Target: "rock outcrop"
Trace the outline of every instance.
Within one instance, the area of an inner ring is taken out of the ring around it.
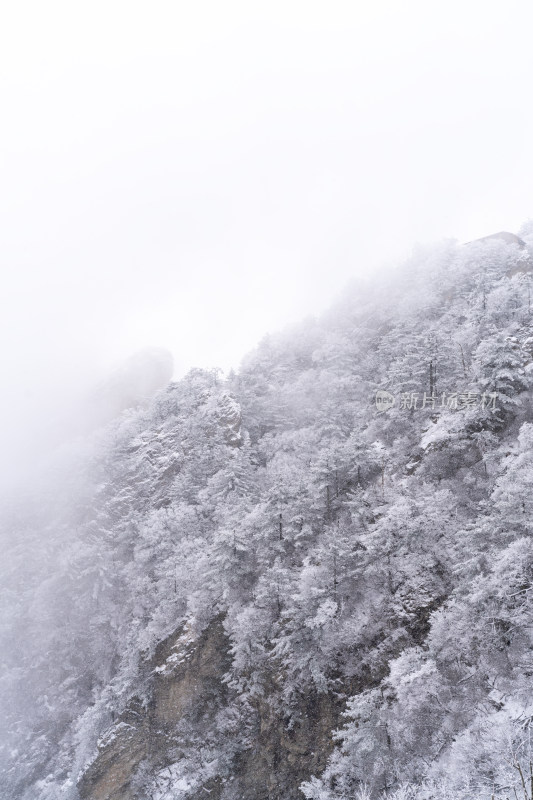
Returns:
[[[222,620],[219,616],[197,637],[186,629],[180,629],[159,646],[149,665],[149,701],[144,703],[135,697],[114,725],[101,737],[96,757],[83,774],[78,785],[81,800],[146,800],[146,786],[158,775],[178,764],[182,753],[183,730],[194,726],[198,731],[231,699],[231,692],[223,680],[231,661],[229,642],[225,633]],[[213,800],[234,797],[249,800],[291,800],[302,797],[298,786],[312,775],[323,770],[333,746],[332,732],[340,723],[344,703],[341,698],[314,691],[296,698],[294,711],[290,723],[275,713],[267,697],[258,701],[253,712],[252,738],[235,736],[231,785],[216,777],[190,789],[186,796],[192,800],[199,800],[207,795]]]
[[[217,617],[197,639],[186,629],[181,629],[159,645],[150,664],[150,701],[145,705],[135,697],[113,727],[100,739],[98,755],[80,779],[78,787],[81,800],[137,800],[143,796],[138,779],[143,767],[154,773],[175,761],[179,753],[179,743],[175,735],[177,725],[185,719],[194,724],[206,713],[210,714],[225,701],[226,689],[221,679],[228,668],[229,651],[221,620]]]

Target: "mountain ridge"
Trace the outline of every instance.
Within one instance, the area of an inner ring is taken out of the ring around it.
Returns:
[[[479,240],[466,247],[450,242],[417,252],[400,273],[379,286],[347,297],[321,319],[264,339],[236,373],[221,381],[214,372],[195,370],[160,393],[146,409],[130,411],[98,434],[90,459],[80,458],[86,479],[67,512],[46,521],[55,542],[42,567],[36,564],[13,617],[28,634],[35,590],[48,614],[66,614],[67,644],[59,643],[53,624],[39,635],[41,681],[12,715],[41,719],[42,737],[22,760],[4,767],[13,799],[137,800],[198,797],[339,800],[349,797],[431,798],[505,797],[529,759],[531,622],[529,596],[533,573],[529,496],[533,478],[533,336],[529,270],[523,268],[533,249],[533,229],[524,226],[521,245],[500,239]],[[197,676],[178,663],[174,691],[181,695],[194,678],[210,702],[169,716],[162,735],[155,720],[174,703],[157,699],[166,667],[165,642],[185,627],[196,643]],[[99,747],[97,741],[131,719],[134,710],[144,732],[133,749],[126,733]],[[24,695],[32,668],[8,664],[9,688],[16,699]],[[202,682],[202,651],[211,647],[217,669]],[[386,412],[375,408],[376,391],[387,391],[396,401]],[[113,784],[113,757],[131,764]],[[28,728],[18,722],[21,742]],[[55,659],[44,654],[56,645]]]

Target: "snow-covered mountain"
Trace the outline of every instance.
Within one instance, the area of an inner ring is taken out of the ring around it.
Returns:
[[[519,241],[502,236],[462,245],[451,242],[417,252],[407,264],[370,289],[355,285],[327,315],[263,340],[238,371],[222,381],[216,372],[196,370],[159,392],[148,407],[132,408],[62,456],[46,477],[3,513],[1,684],[3,715],[1,797],[11,800],[156,800],[214,798],[221,800],[343,800],[368,797],[453,799],[530,797],[533,652],[533,334],[532,281],[533,226],[524,226]]]

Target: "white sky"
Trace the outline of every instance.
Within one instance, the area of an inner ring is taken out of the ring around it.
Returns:
[[[193,0],[4,2],[0,7],[0,253],[3,270],[0,315],[4,409],[14,430],[25,417],[34,419],[87,374],[146,345],[166,346],[175,354],[177,376],[192,365],[232,367],[268,331],[325,308],[354,274],[367,273],[407,254],[414,243],[449,237],[467,240],[502,229],[514,230],[533,213],[532,0],[416,2],[408,0],[242,2]]]

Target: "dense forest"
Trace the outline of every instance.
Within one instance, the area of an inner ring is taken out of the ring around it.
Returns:
[[[396,800],[454,800],[531,798],[531,730],[533,719],[533,296],[533,224],[526,224],[517,242],[495,237],[465,245],[449,242],[416,251],[408,262],[368,283],[354,281],[330,312],[263,339],[235,374],[195,369],[154,396],[150,403],[124,411],[104,426],[62,446],[40,475],[3,509],[1,672],[2,727],[0,795],[7,800],[172,800],[209,797],[224,800],[340,800],[387,797]]]

